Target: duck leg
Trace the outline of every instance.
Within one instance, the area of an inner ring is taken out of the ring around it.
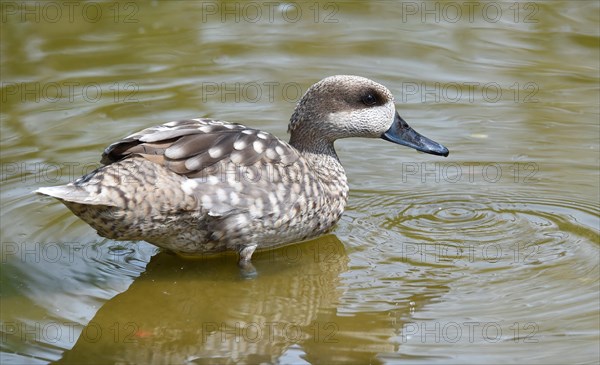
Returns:
[[[238,265],[240,268],[241,276],[247,279],[255,278],[257,276],[257,272],[254,266],[251,262],[251,257],[255,250],[256,250],[257,246],[255,243],[254,245],[246,246],[239,251],[239,258]]]

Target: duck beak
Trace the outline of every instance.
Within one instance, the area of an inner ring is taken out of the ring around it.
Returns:
[[[401,118],[397,112],[396,112],[394,120],[391,126],[381,137],[383,139],[391,142],[410,147],[422,152],[447,157],[449,154],[449,150],[442,145],[418,133],[413,129]]]

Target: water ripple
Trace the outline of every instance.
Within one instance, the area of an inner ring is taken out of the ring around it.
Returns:
[[[504,242],[508,239],[520,237],[525,238],[530,242],[549,244],[564,242],[566,236],[582,236],[591,239],[598,236],[595,230],[599,226],[598,215],[598,207],[588,202],[563,198],[543,198],[537,197],[479,193],[477,194],[425,194],[405,196],[399,193],[395,198],[404,208],[395,214],[388,215],[382,225],[387,229],[394,230],[414,239],[426,242],[448,242],[452,243],[477,242],[481,244]]]
[[[580,298],[588,309],[594,305],[586,298],[597,275],[598,235],[599,220],[598,207],[592,202],[579,199],[524,195],[512,193],[475,191],[469,192],[422,193],[414,190],[408,192],[393,192],[353,191],[352,205],[336,232],[340,237],[348,237],[347,243],[360,253],[351,256],[352,275],[346,278],[346,286],[355,289],[346,293],[347,310],[389,310],[399,303],[410,301],[417,292],[439,299],[450,295],[462,298],[467,293],[474,295],[478,307],[484,297],[502,298],[520,293],[518,300],[523,302],[523,312],[507,306],[515,314],[535,318],[527,309],[532,298],[553,296],[563,304],[560,310],[569,307],[574,298]],[[356,281],[362,277],[369,277],[385,286],[372,285],[356,289]],[[563,280],[576,280],[581,286],[568,286]],[[480,310],[468,305],[460,310],[475,312]],[[495,286],[493,292],[489,292],[488,284]]]

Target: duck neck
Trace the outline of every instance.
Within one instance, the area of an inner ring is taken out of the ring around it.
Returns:
[[[336,160],[339,161],[339,159],[334,148],[334,143],[320,135],[314,131],[307,133],[292,133],[289,142],[289,144],[303,154],[331,156]]]
[[[337,184],[338,188],[347,193],[348,188],[347,181],[344,169],[335,151],[333,142],[315,136],[299,138],[293,134],[289,143],[300,152],[303,157],[311,166],[312,171],[314,175],[319,177],[326,185]]]

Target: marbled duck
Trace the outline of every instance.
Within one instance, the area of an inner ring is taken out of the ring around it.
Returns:
[[[339,75],[325,78],[308,89],[297,105],[291,117],[288,130],[291,136],[288,143],[268,133],[242,125],[209,119],[196,119],[175,121],[142,130],[108,146],[101,157],[103,166],[67,185],[40,188],[36,192],[57,198],[75,214],[97,230],[99,235],[116,240],[143,240],[183,255],[198,255],[229,251],[238,251],[240,267],[248,266],[254,251],[301,241],[329,232],[340,218],[347,202],[349,189],[345,172],[334,149],[334,140],[350,137],[379,138],[435,155],[448,156],[447,148],[415,132],[396,112],[393,95],[387,88],[369,79],[357,76]]]

